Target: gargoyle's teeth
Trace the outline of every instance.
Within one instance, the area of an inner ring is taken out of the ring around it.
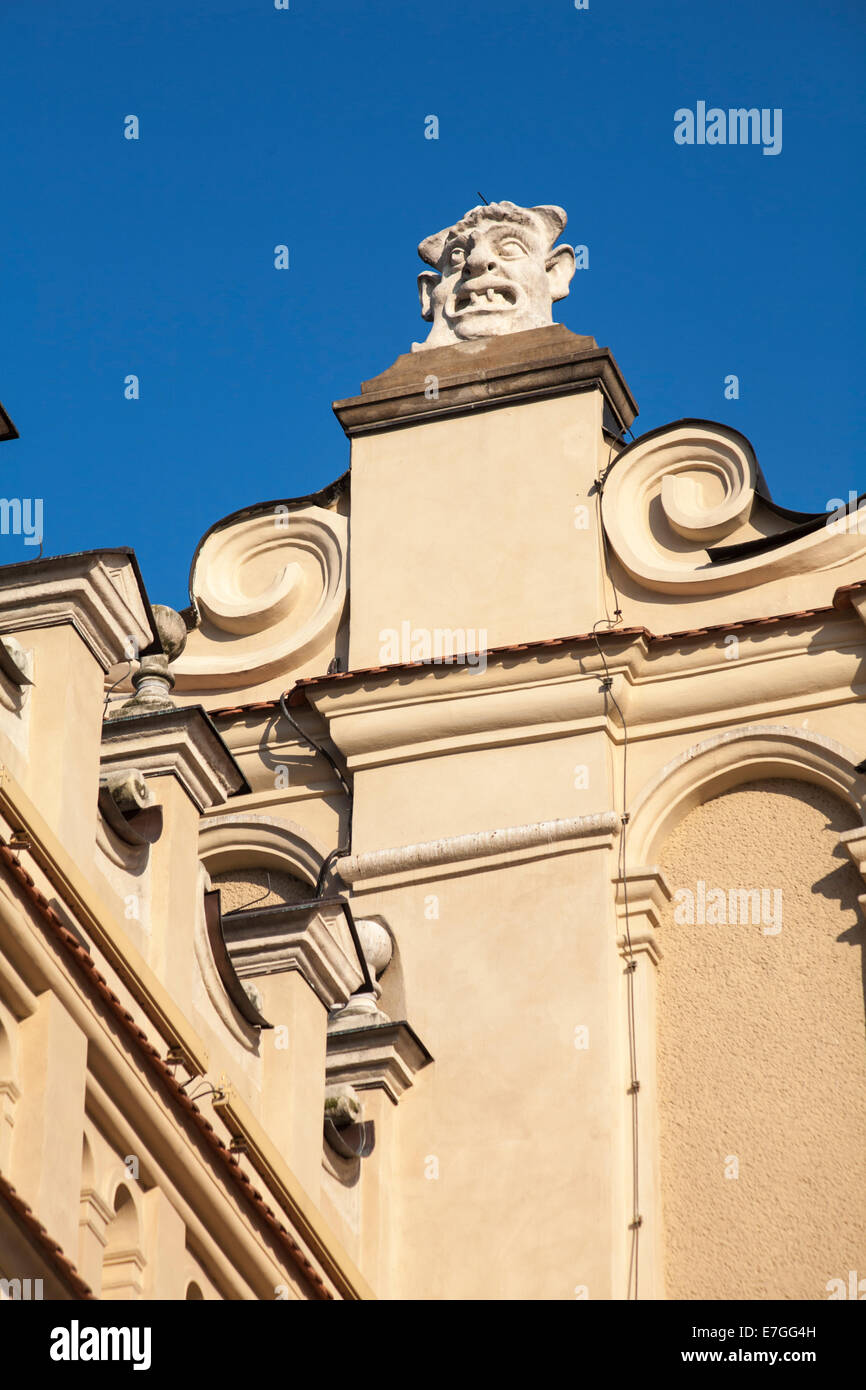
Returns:
[[[455,296],[454,305],[454,312],[459,313],[473,310],[478,312],[492,308],[497,310],[503,308],[512,308],[516,300],[515,292],[506,287],[498,288],[494,286],[485,286],[480,291],[469,288],[461,291]]]

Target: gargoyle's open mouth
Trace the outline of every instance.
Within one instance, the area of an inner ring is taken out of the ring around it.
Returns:
[[[485,312],[491,310],[500,310],[513,308],[517,301],[517,294],[513,287],[503,282],[488,284],[481,282],[474,288],[465,288],[457,291],[454,296],[452,314],[457,315],[468,311],[475,312]]]

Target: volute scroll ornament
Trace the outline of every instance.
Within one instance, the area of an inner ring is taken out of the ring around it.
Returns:
[[[184,655],[173,668],[179,690],[229,687],[238,682],[240,672],[249,683],[288,673],[312,658],[330,651],[345,607],[346,587],[347,522],[345,516],[317,505],[291,510],[288,505],[280,504],[244,517],[213,531],[203,542],[194,566],[191,588],[202,622],[191,635]]]
[[[627,572],[649,590],[676,593],[721,593],[746,588],[789,573],[830,568],[866,554],[866,536],[860,527],[823,525],[820,515],[804,526],[788,520],[769,502],[767,488],[750,442],[736,430],[722,424],[699,420],[678,422],[637,439],[620,453],[609,472],[602,493],[602,520],[611,548]],[[714,560],[709,552],[721,542],[731,547],[744,542],[758,542],[757,549]]]

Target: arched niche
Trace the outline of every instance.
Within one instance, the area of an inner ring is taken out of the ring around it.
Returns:
[[[866,1050],[864,1046],[864,921],[857,904],[864,884],[847,850],[848,836],[862,836],[861,807],[837,747],[813,735],[809,748],[792,748],[789,775],[780,776],[781,734],[775,747],[761,748],[754,762],[698,771],[699,793],[654,850],[671,898],[659,908],[656,1047],[652,1066],[645,1061],[641,1079],[655,1077],[666,1294],[673,1299],[817,1299],[827,1297],[828,1282],[854,1268],[866,1236],[866,1149]]]
[[[102,1298],[117,1301],[140,1299],[143,1295],[143,1275],[145,1259],[142,1247],[142,1223],[136,1200],[130,1187],[121,1181],[116,1188],[111,1206],[113,1213],[105,1232],[106,1240],[103,1259]]]
[[[841,744],[822,735],[795,726],[754,724],[737,726],[692,745],[662,767],[643,788],[630,809],[627,837],[629,866],[654,864],[667,836],[692,807],[744,782],[770,778],[793,778],[824,787],[852,807],[861,823],[866,822],[866,778],[854,769],[861,757]]]
[[[199,840],[199,856],[212,878],[233,874],[238,878],[247,871],[270,871],[309,886],[312,898],[321,866],[332,848],[321,843],[295,822],[250,812],[233,815],[223,815],[207,818],[202,825]]]

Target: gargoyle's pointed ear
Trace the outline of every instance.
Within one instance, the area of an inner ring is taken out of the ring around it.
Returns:
[[[540,205],[530,209],[544,224],[549,236],[551,245],[564,230],[568,220],[564,209],[555,205]]]
[[[566,244],[554,249],[546,262],[546,267],[551,293],[551,300],[556,301],[562,299],[568,295],[570,282],[575,271],[575,256],[574,249]]]
[[[426,321],[433,321],[434,316],[432,304],[432,294],[441,277],[437,272],[425,271],[418,274],[418,287],[422,318]]]

